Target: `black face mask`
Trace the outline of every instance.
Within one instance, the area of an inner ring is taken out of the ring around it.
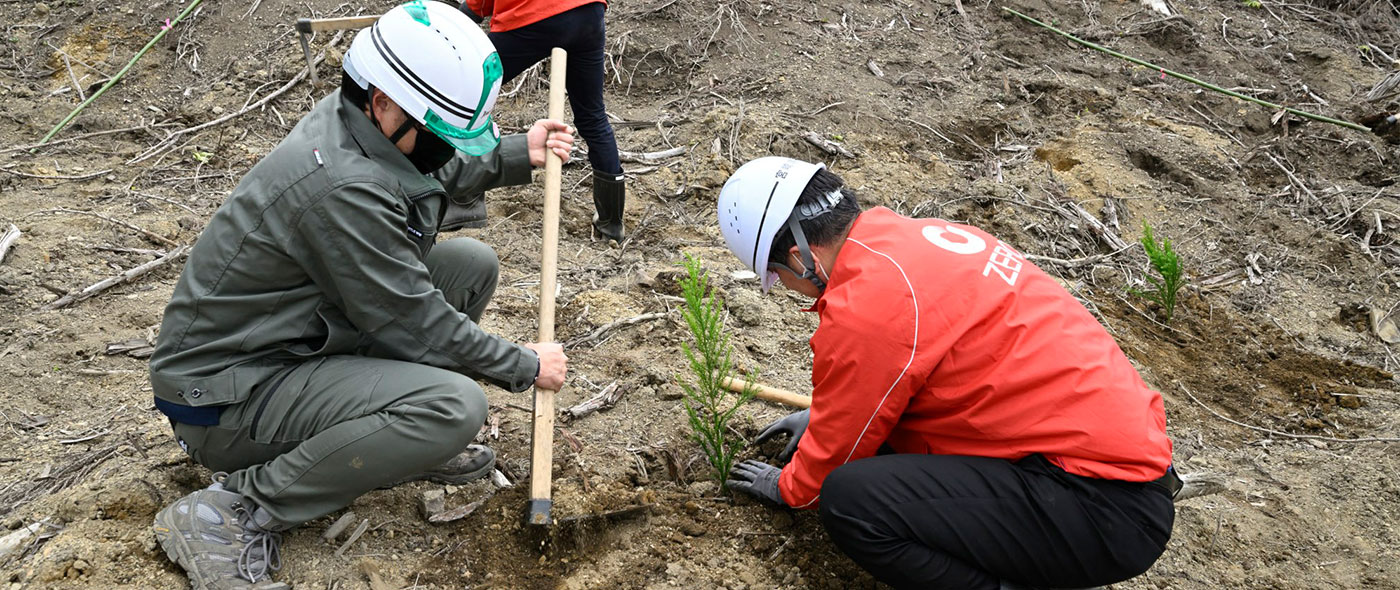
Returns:
[[[417,132],[413,150],[405,155],[408,159],[420,173],[429,174],[445,166],[452,158],[456,150],[449,144],[414,120],[409,118],[389,137],[390,143],[396,143],[410,128],[416,128]]]

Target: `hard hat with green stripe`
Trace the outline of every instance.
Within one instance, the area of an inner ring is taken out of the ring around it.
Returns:
[[[343,62],[346,73],[363,88],[378,88],[413,118],[453,147],[469,155],[478,156],[490,152],[499,144],[499,130],[490,116],[499,92],[502,66],[494,47],[486,35],[460,11],[442,2],[415,0],[389,10],[372,27],[357,34]]]

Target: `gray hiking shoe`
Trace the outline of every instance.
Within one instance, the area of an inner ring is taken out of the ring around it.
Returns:
[[[280,569],[280,534],[260,528],[253,521],[253,504],[241,495],[224,489],[222,482],[226,474],[216,472],[213,485],[185,496],[156,514],[153,527],[157,540],[169,558],[186,570],[193,590],[288,590],[290,586],[270,579],[271,572]]]
[[[496,461],[494,450],[486,446],[473,444],[446,462],[431,469],[390,484],[386,488],[414,481],[424,480],[447,485],[460,485],[487,476],[494,468]]]

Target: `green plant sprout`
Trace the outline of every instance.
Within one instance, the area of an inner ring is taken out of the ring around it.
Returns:
[[[1152,288],[1148,290],[1137,291],[1136,293],[1161,307],[1165,324],[1169,324],[1173,316],[1178,291],[1185,283],[1179,257],[1172,247],[1170,239],[1164,238],[1160,244],[1157,243],[1150,225],[1144,220],[1144,231],[1141,241],[1153,269],[1157,272],[1157,276],[1148,275],[1146,279]]]
[[[686,272],[678,279],[685,303],[682,315],[691,333],[693,344],[683,342],[682,346],[690,366],[693,383],[679,379],[684,392],[683,402],[692,431],[691,437],[698,444],[711,467],[713,479],[724,489],[726,479],[737,453],[744,446],[742,441],[730,435],[728,425],[738,408],[754,396],[755,390],[751,373],[742,393],[729,395],[721,383],[733,374],[732,353],[729,336],[724,326],[722,305],[709,286],[709,277],[698,258],[687,254],[683,264]]]
[[[1256,8],[1254,9],[1262,8],[1263,4],[1261,0],[1241,0],[1242,6],[1249,8]]]

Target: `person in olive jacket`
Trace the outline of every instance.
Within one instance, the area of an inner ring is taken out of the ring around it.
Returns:
[[[150,369],[156,407],[170,418],[178,444],[194,459],[217,473],[214,486],[188,495],[158,514],[155,534],[168,555],[186,569],[195,588],[283,587],[266,581],[279,564],[274,533],[342,508],[366,491],[420,478],[456,484],[489,474],[495,459],[489,448],[469,446],[486,418],[487,404],[478,378],[517,393],[534,386],[557,390],[566,378],[566,358],[559,343],[516,343],[483,330],[478,323],[496,287],[499,263],[491,247],[468,237],[433,244],[448,195],[527,183],[550,149],[567,161],[574,131],[559,120],[539,120],[523,135],[500,138],[490,114],[500,87],[500,61],[486,36],[458,11],[442,3],[414,1],[391,11],[357,36],[345,58],[342,88],[322,100],[267,157],[255,165],[209,222],[190,255],[165,313]]]

